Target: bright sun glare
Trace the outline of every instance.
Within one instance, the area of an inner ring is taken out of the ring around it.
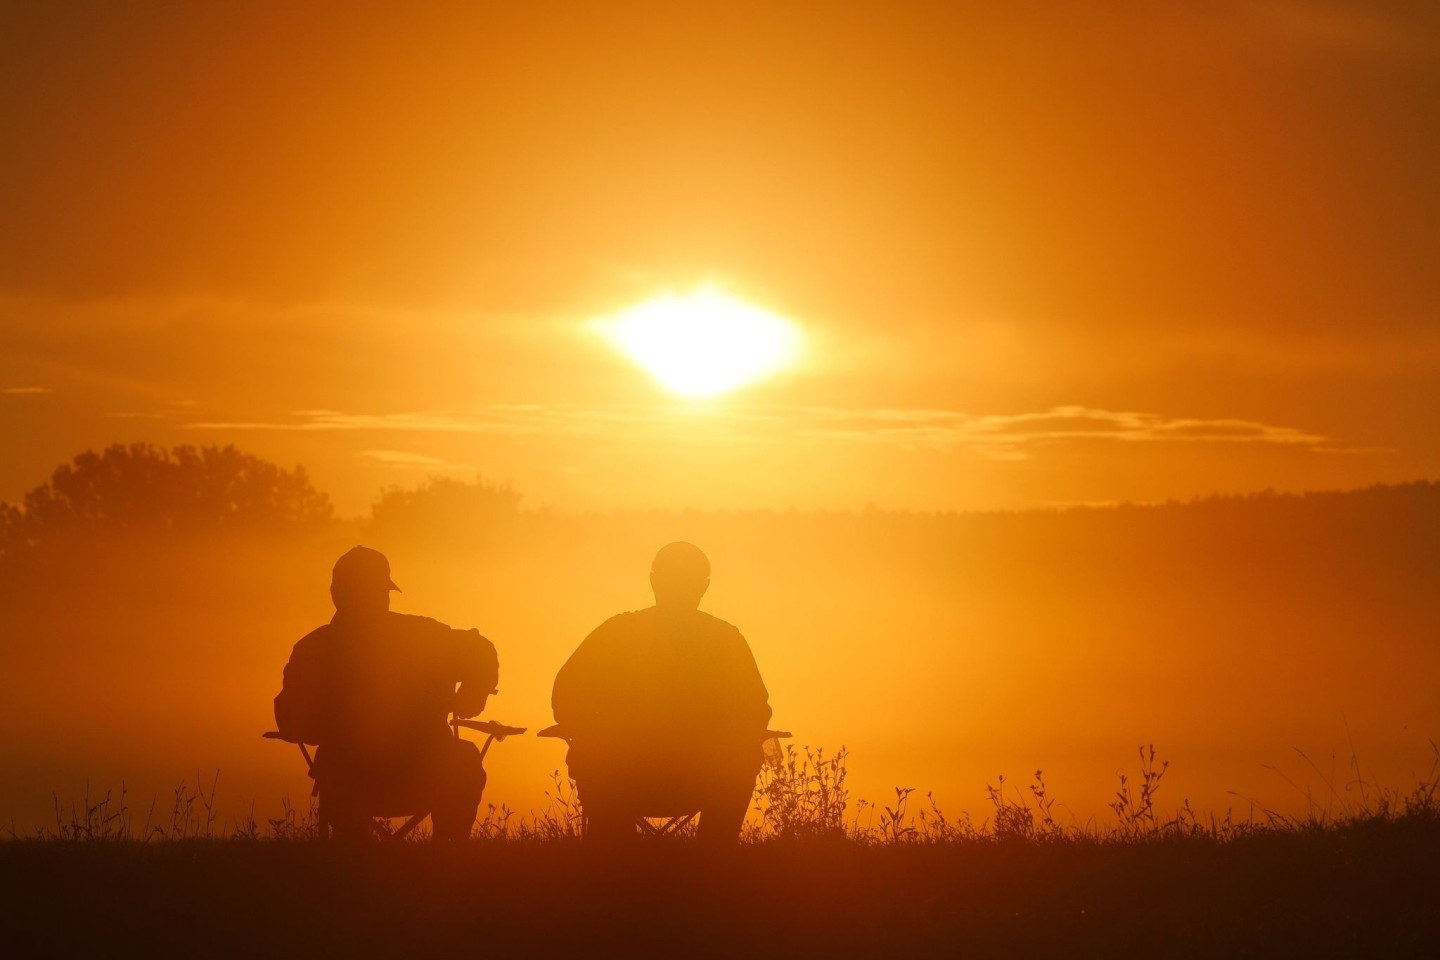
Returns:
[[[746,303],[708,285],[686,295],[664,294],[593,322],[591,326],[619,350],[670,389],[689,396],[711,396],[762,379],[793,364],[799,352],[802,338],[800,331],[791,321]]]

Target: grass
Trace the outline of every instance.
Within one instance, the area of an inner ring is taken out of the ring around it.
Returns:
[[[1122,778],[1111,804],[1113,823],[1061,824],[1041,770],[1023,790],[1002,778],[991,788],[984,816],[950,816],[904,787],[888,803],[851,803],[845,784],[847,753],[791,749],[764,770],[756,788],[756,814],[737,848],[712,852],[685,842],[643,842],[621,851],[595,850],[577,841],[581,811],[571,785],[557,774],[544,810],[525,816],[492,806],[476,827],[476,843],[449,847],[407,842],[348,849],[315,842],[310,813],[292,808],[278,820],[216,825],[216,782],[176,789],[166,815],[132,813],[123,791],[57,809],[57,826],[0,845],[6,936],[21,956],[111,954],[140,947],[153,954],[393,956],[496,953],[508,956],[730,956],[821,957],[930,955],[1001,956],[1432,956],[1440,938],[1440,807],[1436,771],[1401,794],[1352,778],[1327,784],[1302,816],[1283,816],[1260,807],[1244,819],[1196,816],[1184,802],[1170,813],[1160,799],[1168,766],[1147,746],[1136,778]]]
[[[1440,745],[1431,740],[1432,767],[1405,792],[1368,781],[1352,756],[1349,779],[1340,784],[1301,751],[1296,751],[1323,783],[1322,797],[1271,766],[1306,802],[1304,814],[1286,814],[1250,800],[1245,818],[1197,814],[1186,799],[1172,812],[1162,816],[1159,796],[1170,762],[1158,759],[1154,744],[1138,748],[1138,777],[1118,772],[1118,786],[1108,806],[1116,820],[1108,824],[1059,822],[1054,815],[1055,801],[1039,769],[1022,792],[1003,775],[986,788],[990,808],[978,822],[968,811],[950,818],[930,794],[912,810],[913,788],[895,787],[893,802],[857,801],[852,805],[847,784],[848,751],[843,747],[828,756],[823,748],[789,746],[768,758],[757,779],[752,811],[740,837],[742,845],[805,841],[843,841],[861,846],[982,844],[1135,843],[1180,838],[1226,842],[1262,833],[1308,833],[1340,830],[1373,823],[1395,824],[1440,821]],[[167,812],[152,800],[141,823],[128,802],[127,787],[65,803],[55,797],[54,824],[23,837],[12,828],[10,841],[157,843],[187,840],[306,841],[318,836],[313,799],[302,811],[285,798],[282,816],[259,823],[252,815],[217,829],[218,770],[207,785],[198,773],[194,784],[183,782],[174,789]],[[490,804],[483,808],[471,836],[475,841],[492,843],[576,841],[582,836],[583,810],[574,782],[555,772],[542,809],[523,816],[507,806]],[[413,842],[429,839],[423,828],[407,838]]]

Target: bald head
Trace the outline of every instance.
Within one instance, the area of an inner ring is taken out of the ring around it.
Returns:
[[[688,542],[678,541],[666,545],[659,550],[652,561],[650,579],[655,598],[656,606],[695,609],[709,586],[710,567],[708,559],[699,548]]]

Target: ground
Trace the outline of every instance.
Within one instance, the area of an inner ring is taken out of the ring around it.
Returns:
[[[162,843],[14,840],[0,844],[0,873],[12,956],[205,955],[209,956],[800,957],[960,956],[973,957],[1082,956],[1432,957],[1440,947],[1440,824],[1428,819],[1270,832],[1224,841],[1173,838],[1141,841],[975,842],[863,844],[850,841],[767,842],[711,853],[682,841],[647,843],[615,853],[591,849],[573,841],[479,842],[451,849],[407,842],[350,851],[308,841],[191,840]]]

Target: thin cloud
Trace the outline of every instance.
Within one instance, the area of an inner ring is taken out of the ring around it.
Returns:
[[[263,431],[305,431],[309,432],[352,431],[414,433],[544,434],[576,431],[587,424],[603,424],[613,422],[635,422],[622,412],[612,418],[602,411],[585,408],[549,408],[507,405],[500,405],[462,412],[442,410],[385,414],[353,414],[328,410],[294,411],[287,421],[205,421],[189,424],[188,429],[205,430]]]
[[[947,451],[966,448],[987,459],[1015,461],[1029,459],[1034,448],[1074,442],[1175,443],[1259,443],[1312,446],[1326,442],[1320,434],[1244,420],[1222,419],[1168,418],[1154,414],[1066,406],[1035,413],[977,416],[951,411],[848,411],[803,429],[804,436],[864,443],[891,443],[907,448]]]
[[[1263,444],[1323,449],[1329,438],[1312,431],[1236,418],[1203,419],[1065,405],[1038,412],[1000,415],[976,415],[941,409],[790,407],[760,410],[700,411],[685,407],[637,407],[548,406],[525,404],[490,406],[469,411],[427,411],[384,414],[353,414],[330,410],[294,411],[286,421],[191,422],[188,429],[214,431],[350,431],[410,434],[460,433],[541,436],[662,437],[667,440],[750,442],[839,442],[895,445],[946,450],[967,448],[994,459],[1025,459],[1029,448],[1066,442]],[[418,464],[415,454],[375,449],[366,453],[381,462]]]
[[[199,405],[197,401],[186,399],[170,401],[162,408],[142,411],[130,410],[107,411],[100,415],[110,419],[167,421],[184,423],[185,418],[196,415],[195,410]]]
[[[400,468],[429,469],[433,470],[456,469],[467,469],[439,458],[409,451],[403,451],[379,449],[359,451],[359,456],[379,463]]]
[[[0,394],[16,396],[31,395],[44,395],[56,393],[53,388],[40,386],[16,386],[10,387],[0,388]]]

